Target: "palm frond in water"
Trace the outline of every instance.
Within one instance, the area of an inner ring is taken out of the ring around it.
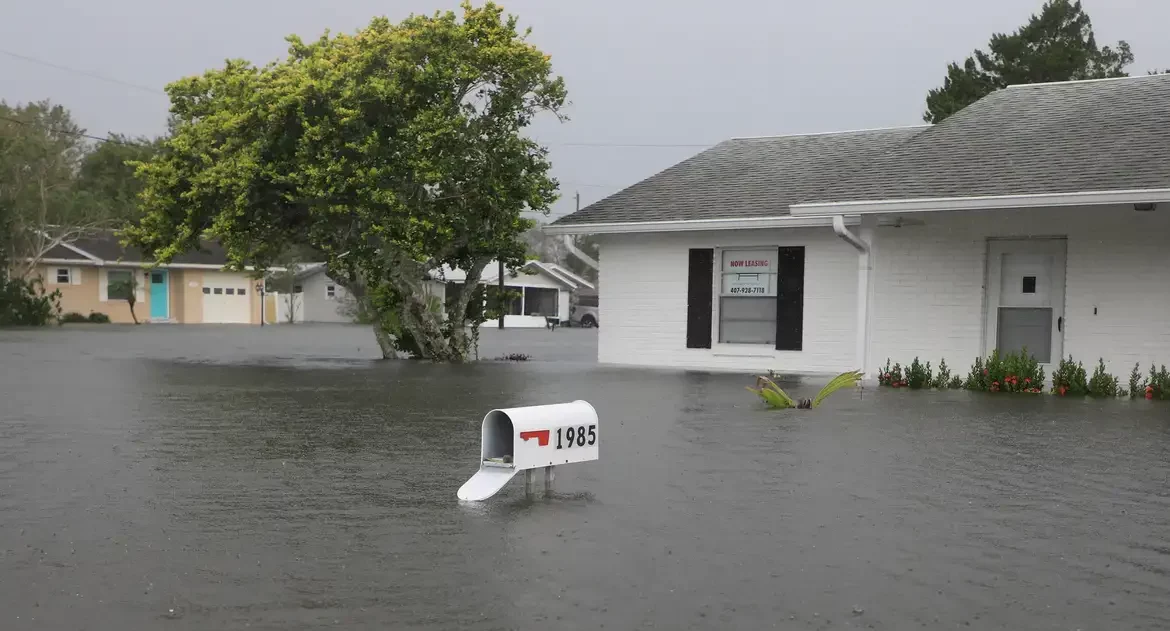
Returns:
[[[746,389],[756,394],[770,407],[774,409],[781,409],[798,408],[807,409],[819,406],[822,401],[837,390],[854,385],[863,377],[860,371],[850,371],[837,376],[824,386],[814,399],[802,399],[798,401],[794,400],[770,378],[762,376],[757,377],[756,388],[748,387]]]
[[[816,397],[812,400],[811,407],[817,407],[826,398],[834,392],[843,388],[856,385],[862,378],[862,372],[855,370],[840,374],[823,387]]]
[[[748,390],[756,394],[770,407],[776,409],[785,409],[797,407],[797,403],[769,378],[761,376],[757,378],[757,388],[747,387]]]

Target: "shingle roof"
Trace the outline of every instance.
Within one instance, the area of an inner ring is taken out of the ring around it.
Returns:
[[[559,225],[623,222],[640,222],[775,216],[788,214],[789,205],[806,200],[850,175],[878,156],[921,133],[926,126],[906,128],[727,140],[661,172],[554,222]]]
[[[73,246],[105,261],[146,262],[141,251],[135,248],[125,248],[121,245],[118,236],[110,231],[92,236],[82,238],[72,243]],[[203,250],[186,252],[175,257],[171,263],[184,264],[198,264],[225,265],[227,261],[226,252],[218,243],[211,241],[203,241],[202,246]],[[89,262],[91,260],[63,246],[56,246],[48,252],[47,257]]]
[[[1119,79],[1014,86],[988,96],[877,159],[857,175],[804,200],[811,203],[1084,192],[1170,188],[1170,74]]]

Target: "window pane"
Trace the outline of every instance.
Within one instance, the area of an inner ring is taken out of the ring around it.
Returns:
[[[720,302],[720,311],[719,342],[724,343],[763,344],[774,344],[776,329],[776,298],[721,297]]]
[[[151,282],[154,284],[160,284],[164,282],[164,275],[160,272],[152,272],[151,277]]]
[[[217,287],[213,289],[213,293],[217,295],[221,295],[223,292],[223,288]]]
[[[70,278],[69,271],[66,267],[61,269],[57,269],[56,273],[57,283],[70,283]]]
[[[210,294],[211,292],[210,288],[208,287],[204,287],[203,286],[202,291],[204,294]]]
[[[246,289],[244,288],[238,288],[236,291],[237,295],[242,296],[246,294]]]
[[[123,270],[111,270],[107,272],[107,300],[126,300],[129,296],[131,289],[132,272]]]
[[[1000,308],[998,318],[997,347],[1001,354],[1021,351],[1026,348],[1029,354],[1033,355],[1038,362],[1045,363],[1051,362],[1051,346],[1053,319],[1053,312],[1051,308]]]
[[[528,287],[524,289],[525,295],[525,308],[528,315],[549,316],[555,317],[557,314],[557,308],[558,290],[551,288]]]
[[[235,293],[235,289],[233,288],[226,288],[224,292],[228,295],[234,295]]]

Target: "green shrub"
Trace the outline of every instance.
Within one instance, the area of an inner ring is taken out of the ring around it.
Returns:
[[[955,375],[951,379],[948,385],[949,389],[961,389],[963,386],[963,380],[959,376]]]
[[[61,312],[60,303],[61,294],[59,289],[47,294],[40,279],[28,281],[14,278],[5,281],[0,279],[0,326],[44,326],[55,321]]]
[[[1110,374],[1106,369],[1102,358],[1099,363],[1088,383],[1088,395],[1095,398],[1111,398],[1117,396],[1119,392],[1118,379]]]
[[[905,381],[907,386],[912,389],[916,389],[929,388],[932,383],[932,373],[929,361],[924,365],[920,363],[919,358],[915,357],[907,371]]]
[[[1150,399],[1160,399],[1158,400],[1170,399],[1170,372],[1167,372],[1166,366],[1162,365],[1160,370],[1156,371],[1154,365],[1151,365],[1149,373],[1148,381],[1145,388],[1145,398]]]
[[[950,387],[953,381],[949,367],[948,367],[944,358],[940,360],[938,368],[931,385],[933,388],[941,390]]]
[[[93,323],[102,323],[100,324],[110,323],[111,321],[108,315],[98,312],[90,312],[87,321]]]
[[[980,358],[976,359],[963,385],[968,390],[991,392],[1020,392],[1037,393],[1041,392],[1045,376],[1042,368],[1036,359],[1025,349],[1018,353],[1011,353],[1001,356],[996,349],[986,359]]]
[[[1131,398],[1136,398],[1144,394],[1145,387],[1145,383],[1142,378],[1142,374],[1140,370],[1140,363],[1136,363],[1131,373],[1129,380],[1128,396]]]
[[[1061,396],[1071,394],[1075,396],[1083,396],[1089,393],[1086,371],[1080,362],[1074,362],[1071,355],[1066,359],[1062,359],[1052,379],[1052,391]]]
[[[893,387],[895,388],[907,386],[900,364],[894,364],[892,369],[888,358],[885,367],[879,371],[879,384],[885,386]]]
[[[77,312],[70,312],[63,314],[59,319],[60,324],[72,323],[83,323],[89,321],[87,317]]]

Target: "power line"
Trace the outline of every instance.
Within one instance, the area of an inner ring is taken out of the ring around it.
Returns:
[[[168,96],[166,92],[159,89],[64,65],[7,50],[0,49],[0,54],[30,63],[41,65],[111,83],[163,96]],[[556,142],[552,143],[540,143],[549,146],[574,147],[613,148],[707,148],[712,146],[716,143],[621,143],[599,142]]]
[[[47,127],[29,122],[6,116],[0,115],[0,120],[11,122],[25,126],[37,128],[47,132],[83,137],[101,142],[117,144],[127,146],[140,146],[141,143],[128,142],[117,140],[110,138],[104,138],[74,131]]]
[[[119,79],[51,62],[6,50],[0,49],[0,53],[10,57],[32,63],[54,68],[60,70],[124,86],[159,95],[167,96],[166,92],[155,88],[129,82]]]
[[[706,148],[714,146],[714,143],[696,144],[698,143],[612,143],[590,142],[567,142],[565,143],[540,143],[550,146],[581,147],[607,147],[630,148]]]

